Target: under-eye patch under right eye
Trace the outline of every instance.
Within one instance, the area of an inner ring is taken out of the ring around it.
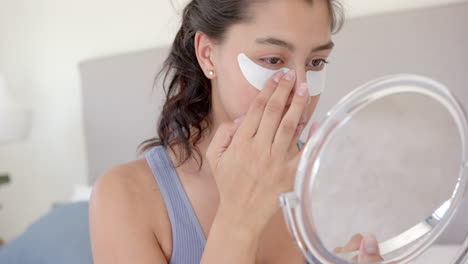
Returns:
[[[238,56],[238,63],[240,67],[241,71],[248,82],[254,87],[259,90],[262,90],[270,78],[276,73],[280,72],[285,73],[289,71],[289,68],[282,68],[278,70],[271,70],[263,67],[257,64],[253,61],[244,53],[240,53]],[[307,84],[310,96],[315,96],[321,94],[324,88],[325,84],[325,77],[326,73],[324,68],[322,71],[306,71]]]

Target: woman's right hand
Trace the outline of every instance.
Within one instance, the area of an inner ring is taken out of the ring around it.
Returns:
[[[291,104],[285,113],[289,97],[296,81],[295,71],[284,74],[279,73],[273,76],[262,91],[258,94],[245,117],[237,120],[233,123],[221,124],[207,150],[207,159],[215,178],[220,197],[220,202],[218,213],[223,212],[230,220],[257,230],[262,229],[279,208],[278,199],[279,195],[292,189],[295,174],[301,154],[295,145],[299,135],[296,131],[309,98],[306,84],[301,84],[294,94]]]

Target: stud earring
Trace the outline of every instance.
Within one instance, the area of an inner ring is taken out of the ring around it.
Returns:
[[[209,71],[209,74],[212,78],[214,75],[214,71],[210,70],[212,71]]]

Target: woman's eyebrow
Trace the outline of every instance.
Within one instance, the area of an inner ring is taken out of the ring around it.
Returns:
[[[321,45],[313,49],[312,52],[315,52],[325,50],[329,50],[333,49],[334,45],[335,45],[333,41],[330,40],[329,42],[323,45]]]
[[[295,48],[294,44],[291,43],[284,40],[272,37],[268,37],[264,38],[258,38],[256,39],[256,43],[260,44],[269,45],[274,45],[283,47],[293,52]],[[313,48],[311,52],[315,52],[319,51],[332,49],[334,46],[333,40],[332,42],[331,40],[327,43],[319,46],[315,48]]]
[[[291,43],[287,42],[287,41],[272,37],[268,37],[264,38],[258,38],[256,39],[256,43],[260,44],[269,45],[274,45],[283,47],[291,51],[293,51],[295,50],[295,46]]]

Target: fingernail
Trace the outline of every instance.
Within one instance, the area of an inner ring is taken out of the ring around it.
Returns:
[[[372,255],[377,254],[378,252],[378,243],[375,236],[372,234],[368,234],[364,236],[363,243],[364,249],[367,254]]]
[[[306,83],[302,83],[299,87],[297,91],[297,95],[300,96],[305,96],[307,92],[307,85]]]
[[[278,72],[273,75],[273,80],[275,83],[279,83],[280,80],[283,75],[283,74],[282,72]]]
[[[288,71],[284,76],[284,79],[288,81],[291,81],[295,76],[295,71],[293,70]]]
[[[234,120],[234,123],[238,124],[238,123],[242,122],[245,118],[245,116],[240,116],[242,117],[238,117],[238,118]]]

